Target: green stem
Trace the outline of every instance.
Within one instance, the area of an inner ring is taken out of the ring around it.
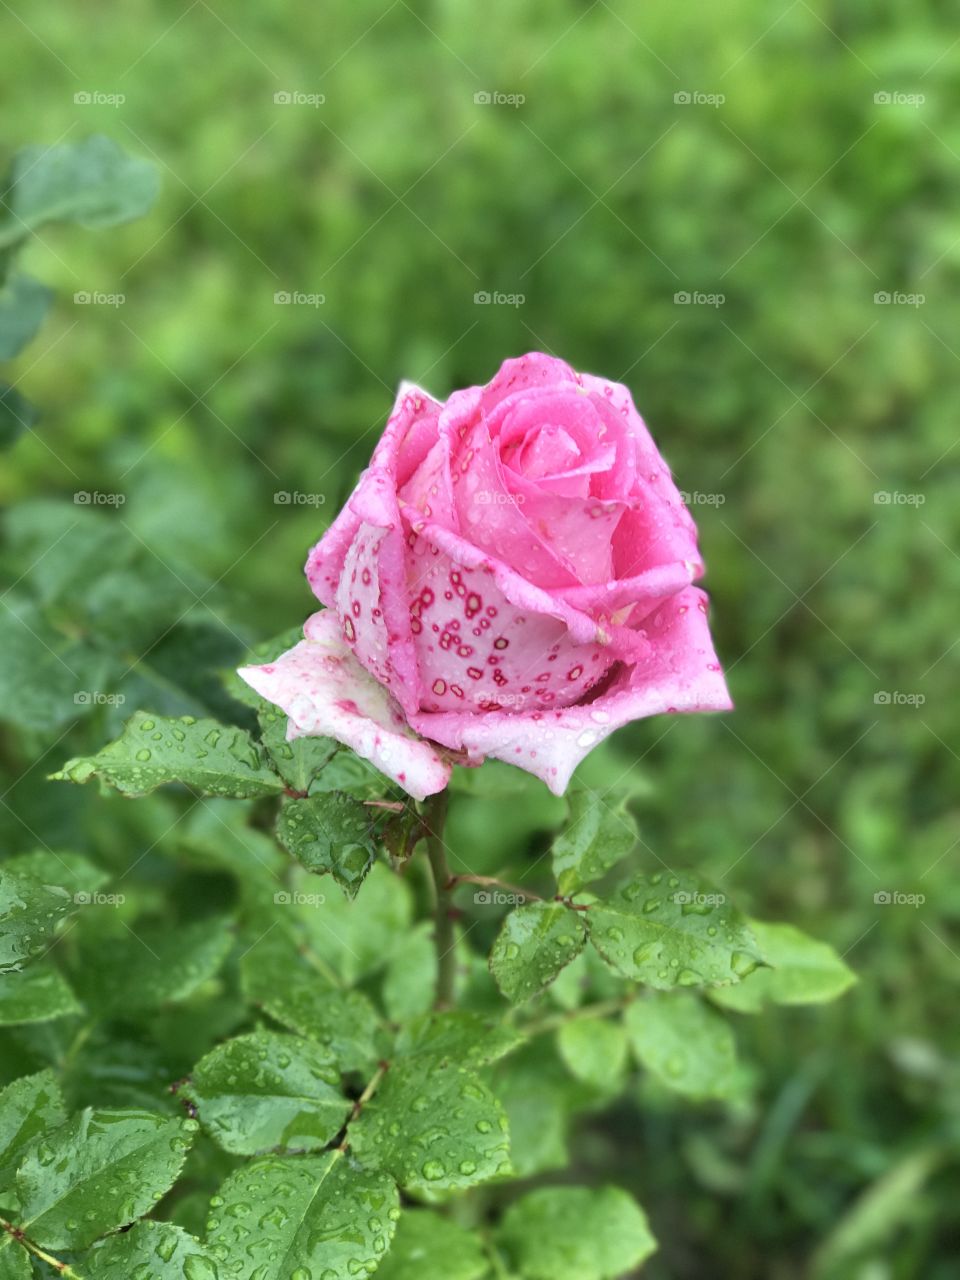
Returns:
[[[455,882],[448,867],[443,840],[443,831],[447,807],[446,791],[433,795],[426,803],[423,815],[423,820],[427,835],[427,852],[432,872],[435,892],[435,928],[434,937],[437,955],[437,983],[435,1004],[438,1009],[448,1008],[453,1004],[456,966],[454,923],[452,913],[452,893]]]
[[[26,1250],[45,1262],[66,1280],[83,1280],[83,1278],[68,1265],[47,1252],[26,1237],[19,1228],[4,1219],[0,1218],[0,1229],[7,1231],[17,1243],[23,1246]]]

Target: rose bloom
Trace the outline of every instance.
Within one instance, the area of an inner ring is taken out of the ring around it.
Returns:
[[[404,384],[371,462],[346,505],[307,558],[306,577],[325,609],[307,619],[303,641],[271,663],[241,669],[245,681],[288,715],[288,738],[327,734],[352,748],[419,800],[445,788],[453,759],[473,765],[490,756],[531,771],[561,795],[580,759],[618,727],[655,713],[728,709],[732,704],[709,636],[704,593],[691,585],[703,572],[693,521],[626,387],[576,371],[560,360],[535,352],[506,362],[488,385],[456,391],[442,404],[414,385]]]

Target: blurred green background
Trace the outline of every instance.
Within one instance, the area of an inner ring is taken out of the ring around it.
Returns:
[[[545,0],[536,6],[416,0],[315,7],[274,0],[131,0],[96,12],[57,0],[40,7],[5,6],[5,146],[76,140],[99,131],[160,166],[164,192],[148,218],[108,233],[44,230],[24,264],[58,292],[55,314],[12,372],[45,417],[3,460],[0,497],[8,508],[0,695],[17,729],[6,734],[0,835],[14,852],[44,841],[121,840],[95,797],[42,782],[79,743],[101,743],[124,716],[106,705],[75,727],[77,679],[161,711],[216,710],[218,694],[197,672],[231,664],[246,644],[299,623],[312,606],[300,566],[366,460],[404,377],[439,395],[490,378],[503,358],[536,348],[628,384],[700,521],[716,638],[738,708],[731,716],[646,721],[619,735],[591,776],[612,782],[630,768],[648,779],[642,834],[651,862],[699,866],[758,915],[791,921],[835,945],[862,981],[836,1008],[773,1012],[741,1029],[755,1077],[749,1102],[593,1118],[580,1135],[581,1158],[638,1191],[663,1247],[645,1276],[793,1279],[814,1273],[868,1280],[956,1277],[960,1078],[952,1023],[960,968],[956,737],[958,468],[957,279],[960,262],[960,130],[955,13],[931,0],[858,6],[737,0],[695,7]],[[24,670],[41,663],[47,694],[10,713]],[[139,585],[116,596],[103,574],[121,562]],[[74,304],[78,291],[124,295],[122,306]],[[122,496],[122,505],[74,503],[76,491]],[[924,895],[919,906],[883,896]]]

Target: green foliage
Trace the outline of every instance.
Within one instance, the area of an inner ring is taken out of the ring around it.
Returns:
[[[552,850],[553,868],[560,894],[570,895],[602,876],[631,852],[637,841],[636,825],[626,808],[628,796],[623,796],[609,804],[606,795],[599,802],[595,794],[587,790],[574,790],[569,797],[570,809],[569,825],[563,829],[554,842]]]
[[[55,1249],[78,1249],[93,1242],[98,1237],[148,1212],[173,1184],[185,1160],[196,1123],[134,1110],[95,1110],[88,1108],[66,1123],[34,1141],[18,1167],[16,1178],[20,1226],[31,1237]]]
[[[519,907],[506,917],[490,954],[490,968],[502,992],[513,1002],[522,1002],[537,994],[555,978],[562,968],[576,958],[586,942],[586,929],[579,913],[562,905],[544,902],[533,902]]]
[[[607,962],[623,976],[661,989],[697,985],[722,986],[740,981],[764,961],[744,916],[698,876],[677,876],[657,872],[634,877],[606,899],[594,904],[588,914],[590,940]]]
[[[642,1262],[656,1247],[643,1213],[624,1191],[611,1187],[594,1189],[569,1187],[544,1189],[527,1194],[510,1207],[505,1215],[499,1239],[523,1275],[533,1280],[603,1280],[620,1275]]]
[[[125,795],[140,796],[167,782],[179,781],[207,795],[246,798],[280,793],[283,789],[282,779],[268,767],[262,750],[244,730],[188,716],[173,720],[138,711],[126,725],[123,737],[103,748],[96,756],[69,760],[54,778],[82,783],[96,776]]]
[[[731,1027],[692,993],[655,993],[633,1003],[627,1011],[625,1021],[630,1044],[639,1063],[670,1089],[694,1098],[721,1098],[729,1094],[733,1085],[735,1062],[735,1043]]]
[[[344,1123],[352,1107],[338,1090],[340,1077],[333,1056],[321,1046],[298,1037],[261,1031],[233,1039],[215,1048],[198,1063],[191,1076],[188,1095],[197,1108],[202,1125],[225,1150],[240,1155],[253,1155],[276,1147],[317,1152],[328,1145]]]
[[[286,723],[220,680],[263,635],[285,630],[288,648],[315,603],[298,569],[365,464],[401,377],[441,394],[487,379],[503,358],[534,346],[627,382],[690,503],[701,532],[714,630],[737,708],[729,717],[661,717],[619,732],[581,767],[570,795],[602,824],[628,786],[639,836],[620,864],[584,884],[600,903],[620,875],[701,875],[743,909],[764,964],[732,985],[666,991],[654,1000],[698,999],[735,1031],[739,1066],[730,1096],[696,1104],[631,1058],[617,1094],[577,1076],[579,1028],[617,1027],[658,990],[606,964],[592,943],[539,995],[511,1009],[485,965],[508,908],[457,888],[456,1013],[477,1019],[461,1040],[427,1020],[452,1063],[476,1071],[508,1114],[513,1169],[529,1180],[623,1185],[645,1208],[661,1248],[641,1265],[645,1280],[952,1277],[957,1186],[955,756],[956,612],[956,210],[960,187],[952,20],[942,5],[764,6],[757,0],[697,9],[492,1],[481,24],[463,5],[336,6],[313,24],[291,5],[114,6],[92,35],[89,9],[57,0],[6,24],[5,137],[68,146],[95,130],[159,164],[165,190],[151,215],[98,233],[51,222],[0,258],[4,283],[36,278],[54,293],[43,329],[2,372],[0,492],[0,865],[39,847],[84,855],[124,903],[79,905],[55,926],[50,950],[0,978],[0,1085],[53,1072],[72,1114],[85,1106],[181,1113],[195,1065],[225,1041],[267,1030],[311,1039],[342,1063],[341,1092],[353,1102],[433,1005],[436,970],[429,888],[419,852],[397,878],[408,910],[382,912],[383,849],[355,901],[378,906],[365,931],[294,896],[343,897],[330,878],[297,871],[273,838],[278,800],[200,800],[194,787],[168,787],[136,801],[43,780],[66,759],[95,757],[135,710],[211,719],[250,732],[291,791],[401,800],[365,763],[326,744],[285,743]],[[451,872],[495,876],[552,901],[551,849],[564,846],[567,803],[507,764],[455,770],[446,838]],[[185,996],[120,1008],[81,977],[98,941],[168,931],[230,919],[229,953]],[[505,1177],[404,1210],[481,1240],[491,1280],[527,1280],[497,1234],[521,1189]],[[173,1192],[149,1213],[204,1240],[209,1200],[247,1157],[231,1157],[201,1132]],[[87,1280],[117,1251],[121,1275],[166,1264],[132,1249],[156,1231],[141,1224],[68,1261]],[[2,1232],[0,1275],[49,1280],[55,1271]],[[275,92],[300,88],[326,93],[322,108],[274,104]],[[36,323],[24,305],[0,324],[7,347]],[[123,291],[122,307],[70,305],[76,291]],[[524,92],[518,109],[473,103],[480,88]],[[476,289],[524,293],[523,306],[474,306]],[[79,88],[125,91],[123,106],[74,103]],[[276,290],[324,291],[323,306],[275,305]],[[678,289],[724,293],[723,306],[674,305]],[[924,304],[875,306],[875,292],[923,290]],[[784,921],[834,950],[815,954],[768,921]],[[521,1042],[485,1066],[483,1032]],[[875,104],[876,92],[922,91],[922,105]],[[697,89],[726,95],[716,108],[673,98]],[[873,898],[895,890],[927,897],[915,907]],[[876,702],[881,690],[925,696],[926,702]],[[323,501],[276,503],[280,489]]]

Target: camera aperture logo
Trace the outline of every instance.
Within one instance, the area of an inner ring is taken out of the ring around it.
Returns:
[[[118,907],[123,905],[127,899],[123,893],[108,893],[79,891],[72,894],[72,900],[75,906],[105,906]]]

